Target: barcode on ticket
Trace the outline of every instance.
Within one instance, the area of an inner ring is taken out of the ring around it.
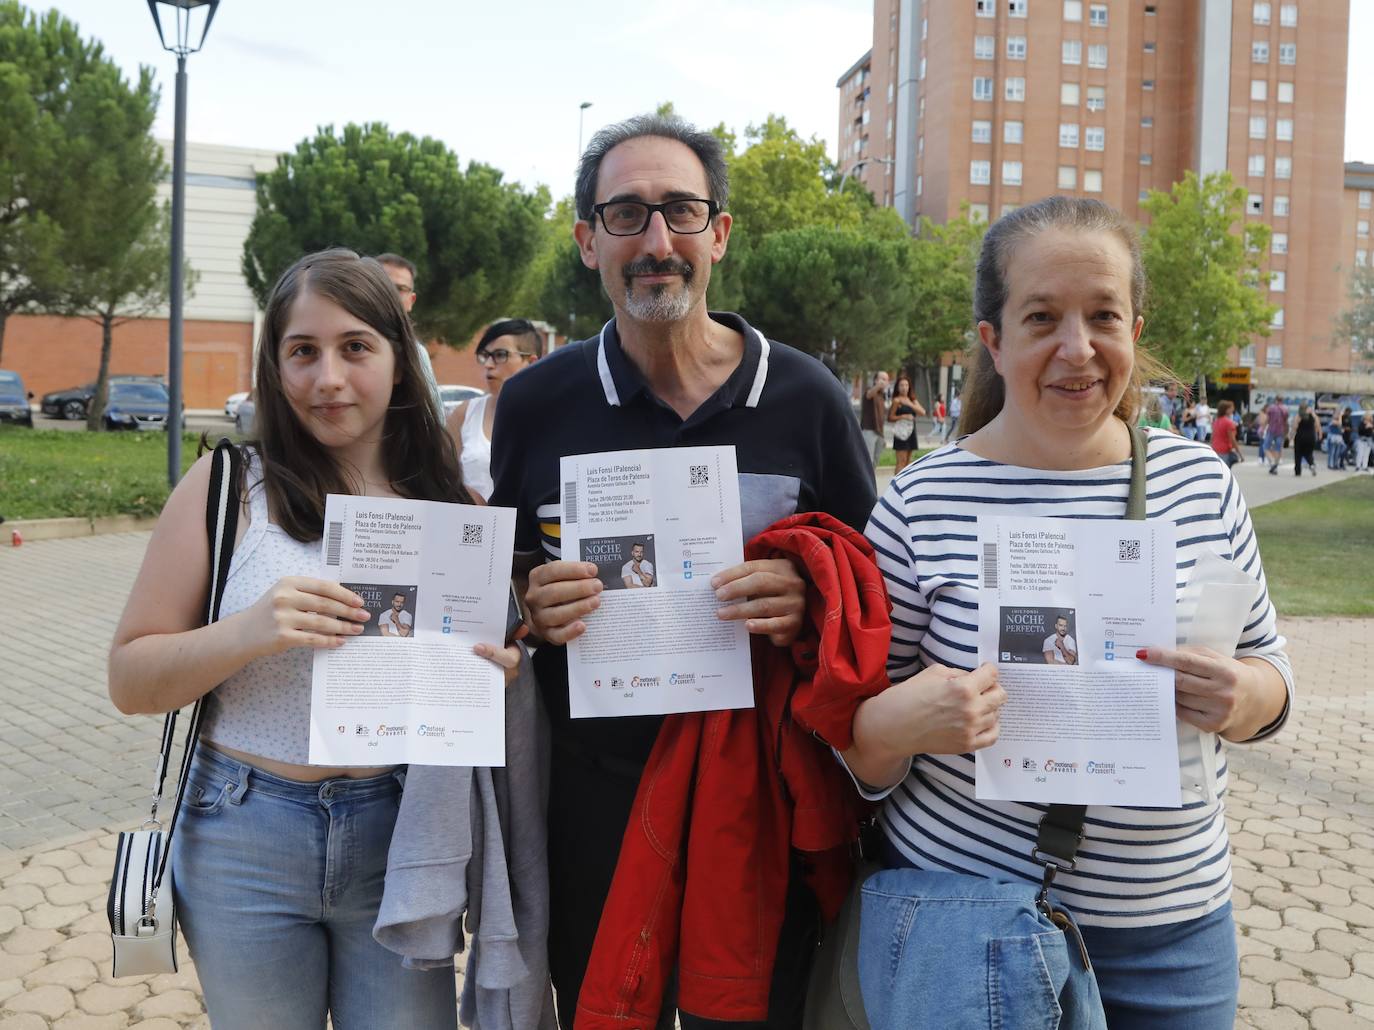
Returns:
[[[996,543],[990,542],[983,544],[982,571],[982,589],[995,590],[999,588],[998,565],[998,551]]]
[[[326,542],[326,566],[339,566],[341,562],[343,527],[343,522],[330,522],[327,529]]]
[[[577,482],[573,481],[564,484],[564,492],[563,509],[561,515],[561,522],[565,524],[575,524],[578,520]]]
[[[693,465],[689,466],[689,486],[696,487],[708,486],[710,483],[710,476],[709,465]]]

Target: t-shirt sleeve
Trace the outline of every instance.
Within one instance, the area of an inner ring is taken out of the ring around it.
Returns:
[[[884,579],[891,604],[892,632],[887,670],[890,679],[895,682],[916,674],[925,665],[920,656],[921,643],[931,622],[930,608],[920,589],[917,573],[917,561],[905,515],[905,503],[899,478],[894,480],[872,510],[865,534],[875,549],[878,567]]]
[[[530,554],[540,550],[540,536],[533,500],[529,498],[525,476],[527,462],[521,458],[528,455],[528,443],[524,430],[536,421],[533,409],[533,397],[526,399],[519,383],[512,379],[503,386],[501,401],[498,405],[492,431],[491,468],[493,488],[489,504],[514,508],[516,512],[515,523],[514,548],[517,553]]]

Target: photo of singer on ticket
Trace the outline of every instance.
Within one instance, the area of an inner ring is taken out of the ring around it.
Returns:
[[[1026,802],[1177,807],[1181,805],[1173,671],[1137,660],[1140,647],[1175,647],[1175,526],[1170,522],[981,516],[977,523],[979,565],[979,662],[994,662],[1008,699],[1001,711],[997,743],[975,754],[976,798]]]
[[[587,630],[567,645],[571,717],[576,718],[660,714],[754,707],[748,634],[742,621],[722,621],[715,615],[720,605],[709,582],[715,573],[744,561],[735,448],[731,446],[634,450],[562,457],[561,557],[594,563],[604,587],[598,609],[583,618]]]
[[[309,757],[312,765],[367,766],[407,763],[456,766],[504,766],[504,675],[496,665],[472,652],[478,642],[502,647],[508,617],[514,518],[513,509],[394,498],[330,494],[327,498],[319,577],[339,582],[362,598],[369,615],[362,632],[337,648],[314,652]]]

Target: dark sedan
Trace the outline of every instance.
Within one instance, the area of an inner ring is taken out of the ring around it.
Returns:
[[[96,383],[89,383],[84,385],[50,393],[44,395],[41,401],[41,411],[46,417],[79,420],[85,418],[96,387]],[[144,376],[120,375],[110,377],[109,381],[112,389],[115,383],[145,383],[162,384],[162,376]]]
[[[165,430],[168,422],[169,396],[164,386],[156,382],[111,382],[103,423],[107,429]]]
[[[20,376],[15,372],[0,370],[0,422],[8,422],[33,428],[32,413],[28,402],[32,394],[27,392]]]

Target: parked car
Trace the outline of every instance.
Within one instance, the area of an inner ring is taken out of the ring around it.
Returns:
[[[439,389],[443,406],[443,414],[446,420],[460,404],[466,401],[483,395],[485,391],[474,387],[459,385],[440,385]]]
[[[238,409],[241,403],[249,396],[248,392],[238,392],[230,395],[226,400],[224,408],[225,415],[230,418],[235,418]]]
[[[111,382],[106,408],[103,418],[106,429],[166,430],[168,426],[168,414],[170,399],[166,388],[159,382],[121,382]]]
[[[40,402],[42,414],[48,417],[75,420],[84,419],[97,385],[93,382],[85,385],[52,392],[44,395]],[[117,375],[108,377],[110,386],[123,382],[142,382],[162,385],[165,379],[161,376]]]
[[[252,435],[254,431],[255,402],[251,395],[239,403],[234,417],[236,431],[240,437],[246,438]]]
[[[34,395],[26,390],[21,377],[15,372],[0,370],[0,422],[8,422],[33,428],[33,421],[29,401]]]

